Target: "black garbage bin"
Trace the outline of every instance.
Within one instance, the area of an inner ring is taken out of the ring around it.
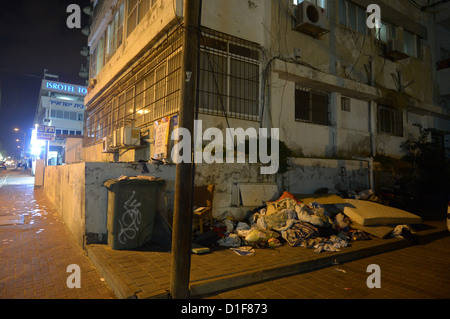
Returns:
[[[159,195],[165,180],[160,179],[137,178],[123,178],[109,180],[104,183],[108,190],[107,231],[108,229],[108,245],[115,250],[122,250],[138,248],[150,240],[154,229],[156,210]]]

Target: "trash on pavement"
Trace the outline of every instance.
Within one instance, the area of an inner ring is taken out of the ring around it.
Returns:
[[[395,225],[387,224],[364,226],[357,223],[353,218],[359,214],[357,208],[350,211],[343,209],[349,207],[349,200],[334,193],[330,194],[298,195],[300,197],[286,191],[276,200],[268,201],[263,205],[246,213],[244,220],[236,220],[231,212],[227,211],[215,219],[210,229],[194,237],[194,242],[207,246],[216,246],[228,247],[240,256],[254,255],[255,249],[276,248],[285,245],[313,249],[315,253],[330,252],[338,252],[350,246],[352,242],[370,240],[372,236],[387,238],[384,234],[386,229],[394,229]],[[372,201],[376,195],[371,189],[350,193],[353,198],[357,196],[359,200],[352,199],[351,203],[370,202],[377,205],[369,206],[376,210],[379,204]],[[408,225],[398,225],[392,236],[407,236],[414,233]],[[377,231],[376,227],[384,227],[381,231]],[[389,208],[384,208],[381,214],[385,213]],[[334,265],[340,264],[335,258]],[[351,212],[350,216],[346,212]]]

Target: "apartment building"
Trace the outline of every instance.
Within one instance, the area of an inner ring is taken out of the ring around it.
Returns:
[[[434,6],[428,10],[421,10],[408,1],[380,1],[382,23],[381,28],[369,29],[366,24],[368,14],[366,10],[371,1],[362,0],[318,1],[296,3],[288,1],[227,1],[203,0],[199,93],[199,115],[204,127],[276,127],[280,129],[280,138],[299,157],[332,157],[373,156],[379,153],[401,158],[400,144],[409,134],[415,134],[414,122],[440,129],[449,128],[448,94],[442,91],[448,82],[442,72],[437,83],[438,50],[446,52],[443,32],[449,32],[445,26],[436,24],[433,18],[441,6]],[[180,94],[182,36],[182,1],[136,0],[93,1],[94,15],[89,38],[90,56],[90,84],[86,98],[85,144],[87,161],[116,160],[147,160],[158,155],[153,152],[156,128],[161,122],[170,122],[169,130],[176,124]]]

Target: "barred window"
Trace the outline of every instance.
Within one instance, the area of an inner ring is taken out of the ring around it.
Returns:
[[[295,96],[295,120],[307,122],[315,124],[325,125],[329,125],[329,93],[317,90],[313,90],[296,85]]]
[[[259,115],[259,93],[260,73],[259,52],[257,48],[246,42],[238,39],[221,34],[204,33],[201,39],[200,66],[199,101],[199,105],[201,112],[210,114],[227,116],[251,120],[257,120]]]
[[[384,106],[378,106],[378,129],[379,133],[383,133],[403,137],[403,122],[402,111],[398,109],[393,108]]]

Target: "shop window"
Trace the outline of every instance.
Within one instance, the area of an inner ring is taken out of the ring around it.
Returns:
[[[301,87],[297,85],[295,92],[295,120],[307,122],[315,124],[324,125],[329,125],[329,93],[323,91],[313,90]]]

